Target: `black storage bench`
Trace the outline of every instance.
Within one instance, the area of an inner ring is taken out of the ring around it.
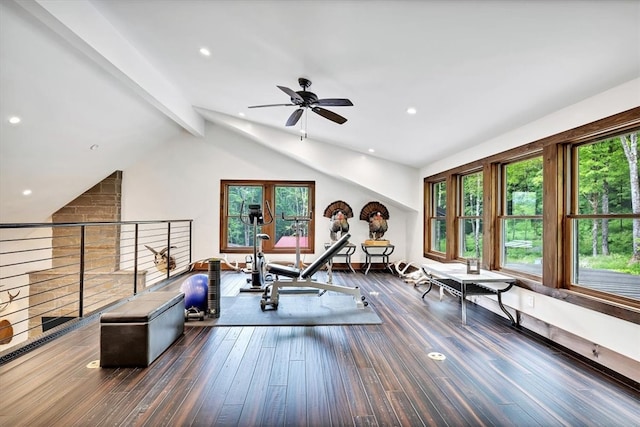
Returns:
[[[100,367],[147,367],[179,337],[184,333],[185,311],[184,292],[159,292],[146,293],[108,312],[102,314],[100,320]]]

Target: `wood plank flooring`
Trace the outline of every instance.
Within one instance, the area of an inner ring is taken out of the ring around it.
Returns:
[[[469,303],[467,326],[460,324],[460,303],[450,295],[438,302],[438,292],[432,292],[421,300],[422,291],[388,274],[370,271],[369,275],[335,272],[333,282],[358,286],[384,322],[380,325],[293,327],[187,327],[184,335],[147,369],[122,368],[114,369],[89,368],[88,363],[99,359],[99,327],[97,320],[68,333],[0,367],[0,426],[413,426],[429,425],[448,426],[636,426],[640,425],[640,391],[619,382],[574,357],[514,329],[502,317]],[[233,296],[244,283],[243,274],[222,272],[222,296]],[[435,361],[426,356],[430,351],[445,354],[445,361]]]

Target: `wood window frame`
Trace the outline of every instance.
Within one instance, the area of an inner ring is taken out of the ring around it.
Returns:
[[[541,219],[545,225],[545,210],[544,208],[546,199],[544,195],[548,194],[544,186],[547,178],[546,173],[544,171],[545,160],[543,151],[536,151],[532,150],[525,156],[518,156],[496,164],[498,173],[498,184],[495,191],[498,204],[496,208],[495,215],[492,219],[495,223],[494,247],[494,269],[501,270],[510,275],[517,275],[535,280],[539,280],[542,275],[528,274],[521,271],[507,268],[503,266],[503,255],[504,243],[501,236],[505,236],[504,223],[508,218],[515,219]],[[540,157],[543,165],[543,209],[541,215],[517,216],[519,215],[508,215],[506,211],[507,196],[506,189],[507,185],[506,168],[510,165],[519,162],[528,160]],[[546,249],[544,231],[546,227],[543,227],[543,248]]]
[[[261,186],[263,190],[262,210],[266,223],[270,220],[266,207],[266,202],[268,201],[272,211],[274,221],[270,224],[261,225],[261,232],[275,237],[275,231],[277,212],[276,214],[277,207],[275,203],[275,188],[281,186],[303,186],[308,188],[309,192],[309,210],[311,219],[308,223],[308,237],[306,246],[301,246],[300,251],[301,254],[310,254],[315,253],[315,181],[259,180],[221,180],[220,185],[220,253],[250,253],[254,250],[252,246],[231,247],[227,246],[228,238],[227,216],[228,208],[228,190],[230,186]],[[262,245],[263,253],[282,254],[291,254],[296,252],[295,247],[277,248],[275,240],[263,240]]]
[[[443,184],[445,185],[446,197],[446,206],[452,206],[449,199],[450,195],[450,190],[449,181],[445,179],[436,179],[428,183],[425,183],[425,213],[426,217],[425,226],[425,230],[424,251],[430,253],[434,258],[442,261],[447,259],[450,246],[449,236],[447,234],[445,245],[446,245],[445,252],[432,250],[432,243],[434,238],[433,233],[436,221],[441,219],[442,217],[437,215],[437,208],[435,200],[434,201],[435,194],[433,190],[436,185]],[[451,214],[448,208],[445,215],[445,218],[446,229],[449,230],[449,223]]]
[[[500,231],[498,218],[500,211],[500,168],[502,164],[539,154],[543,156],[543,222],[543,267],[542,278],[533,278],[514,272],[509,272],[518,278],[518,286],[558,299],[635,323],[640,325],[640,304],[636,301],[623,301],[610,295],[594,295],[571,286],[567,269],[571,262],[571,246],[569,224],[569,206],[567,199],[570,193],[565,184],[565,177],[570,172],[569,145],[584,142],[593,141],[640,128],[640,107],[636,107],[602,119],[525,144],[521,146],[423,178],[424,200],[424,237],[423,246],[425,258],[446,262],[456,261],[458,233],[457,222],[454,216],[458,209],[454,191],[456,177],[481,168],[483,172],[484,219],[483,224],[483,268],[499,271]],[[448,200],[451,194],[451,203],[447,209],[447,253],[443,255],[430,250],[429,218],[431,214],[430,193],[431,184],[444,179],[447,183]]]
[[[483,224],[484,229],[484,190],[484,173],[483,169],[478,169],[459,174],[456,175],[457,183],[456,206],[456,227],[458,234],[456,241],[457,241],[457,258],[462,260],[467,259],[460,253],[462,249],[461,246],[464,232],[461,223],[467,220],[472,219],[470,220],[480,219]],[[476,174],[480,174],[483,180],[482,193],[483,212],[482,216],[465,215],[464,210],[465,201],[464,198],[464,187],[463,182],[465,178]],[[481,263],[483,258],[484,248],[484,243],[482,246]]]
[[[578,173],[578,149],[583,145],[600,142],[605,139],[627,133],[640,131],[640,127],[636,129],[626,129],[615,131],[589,139],[567,144],[562,147],[566,166],[565,168],[568,184],[565,189],[567,207],[562,230],[565,237],[564,241],[565,265],[563,279],[559,283],[568,289],[599,298],[603,298],[613,302],[625,305],[629,305],[640,308],[640,304],[637,300],[623,296],[604,292],[574,283],[572,279],[574,266],[573,258],[575,249],[572,244],[574,237],[573,221],[581,219],[607,219],[611,220],[622,219],[636,219],[637,215],[625,213],[593,214],[578,213],[579,182]]]

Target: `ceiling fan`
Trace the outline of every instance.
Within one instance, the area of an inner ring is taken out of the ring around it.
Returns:
[[[276,86],[291,97],[291,103],[285,104],[273,104],[250,106],[247,108],[257,108],[279,106],[298,106],[299,108],[290,115],[285,126],[294,126],[299,120],[305,109],[309,108],[314,112],[327,119],[339,124],[345,123],[348,120],[341,115],[321,107],[326,106],[353,106],[353,104],[349,99],[335,98],[318,99],[316,94],[307,90],[311,85],[311,81],[302,77],[297,80],[302,88],[302,91],[294,91],[288,87]]]

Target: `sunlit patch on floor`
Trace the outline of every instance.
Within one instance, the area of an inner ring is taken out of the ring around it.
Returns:
[[[430,352],[432,353],[428,353],[428,357],[434,360],[436,360],[441,361],[446,359],[446,357],[444,354],[436,352]]]
[[[90,369],[95,369],[100,367],[100,365],[99,360],[94,360],[87,364],[86,367]]]

